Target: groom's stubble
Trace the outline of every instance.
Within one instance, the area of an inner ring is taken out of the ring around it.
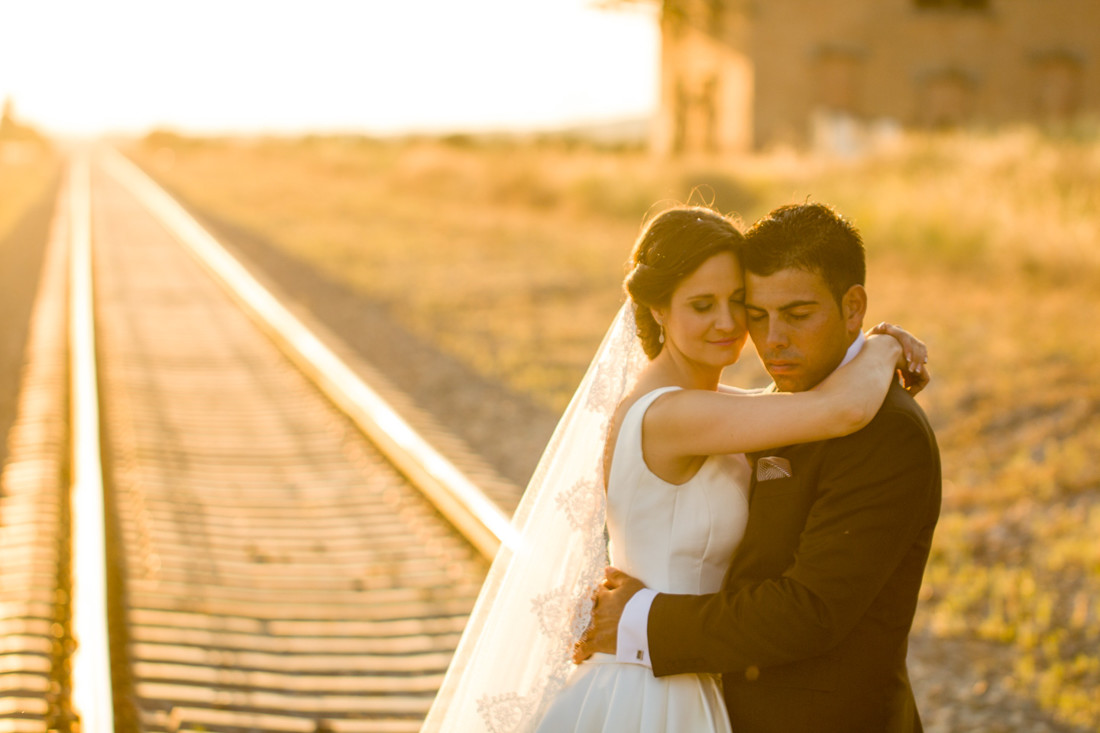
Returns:
[[[861,285],[853,286],[838,303],[821,273],[789,268],[767,275],[746,272],[746,304],[749,331],[761,360],[780,391],[795,392],[811,389],[838,367],[849,347],[861,329],[866,306],[866,294]]]

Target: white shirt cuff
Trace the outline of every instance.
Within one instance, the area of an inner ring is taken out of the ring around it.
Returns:
[[[619,623],[616,656],[618,662],[634,664],[652,668],[649,652],[648,637],[648,617],[651,605],[658,592],[648,588],[642,588],[626,603]]]

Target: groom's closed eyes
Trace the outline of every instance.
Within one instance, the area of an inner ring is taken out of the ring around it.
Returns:
[[[820,307],[820,303],[815,300],[807,300],[803,301],[796,301],[783,305],[776,309],[776,312],[786,320],[795,321],[805,320],[814,314]],[[751,303],[744,303],[750,321],[759,323],[768,318],[769,314],[767,309]]]

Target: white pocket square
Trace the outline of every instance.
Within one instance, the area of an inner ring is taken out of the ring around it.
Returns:
[[[790,462],[785,458],[778,456],[768,456],[757,459],[756,472],[756,477],[758,482],[786,478],[791,478],[792,474]]]

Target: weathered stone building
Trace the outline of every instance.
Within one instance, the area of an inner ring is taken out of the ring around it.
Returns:
[[[818,136],[853,126],[864,130],[877,124],[924,127],[1064,120],[1100,113],[1100,0],[664,0],[662,15],[662,60],[660,108],[653,141],[657,151],[735,151],[787,142],[805,144]]]

